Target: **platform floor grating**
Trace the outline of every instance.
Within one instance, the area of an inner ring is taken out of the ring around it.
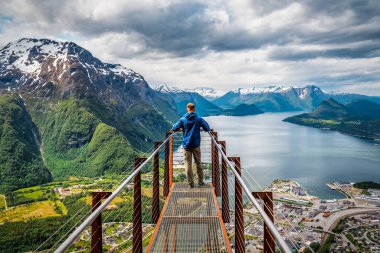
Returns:
[[[216,199],[213,188],[209,185],[197,188],[189,188],[186,183],[176,183],[172,188],[153,236],[151,240],[149,248],[150,252],[231,252],[230,246],[228,240],[220,214],[218,213]]]

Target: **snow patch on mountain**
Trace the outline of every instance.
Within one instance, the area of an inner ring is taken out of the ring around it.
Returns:
[[[243,88],[239,88],[231,91],[234,93],[239,93],[243,95],[251,94],[255,94],[274,93],[283,93],[288,91],[292,89],[294,87],[275,86],[270,86],[266,87],[261,87]]]
[[[173,86],[169,86],[165,84],[161,84],[159,85],[153,89],[162,93],[169,94],[174,93],[178,93],[187,92],[184,90],[180,89],[177,87]]]
[[[33,74],[37,75],[41,69],[42,62],[42,58],[46,58],[50,56],[54,56],[57,61],[66,58],[68,53],[67,48],[65,50],[63,42],[59,42],[43,39],[39,40],[33,39],[24,39],[9,43],[4,48],[0,50],[0,62],[9,69],[18,69],[24,73]]]
[[[132,78],[132,81],[138,81],[143,80],[143,77],[139,74],[130,69],[119,64],[117,64],[109,66],[109,68],[113,73],[118,75],[120,76],[129,77],[127,78]]]
[[[53,78],[55,73],[59,73],[56,79],[61,81],[68,76],[75,79],[77,74],[82,70],[85,74],[89,83],[93,84],[94,80],[99,78],[99,76],[113,76],[113,80],[117,77],[123,78],[125,83],[133,82],[134,83],[141,83],[145,82],[144,78],[139,74],[130,69],[118,64],[112,64],[104,63],[92,56],[90,52],[72,42],[60,42],[47,39],[38,39],[24,38],[10,43],[0,50],[0,77],[5,76],[12,76],[13,83],[23,83],[29,80],[29,83],[39,83],[39,79]],[[45,83],[50,80],[44,80]],[[19,76],[19,78],[14,77]]]
[[[199,94],[204,97],[211,99],[215,99],[220,97],[224,95],[225,93],[226,92],[219,91],[212,88],[206,87],[197,87],[193,89],[184,89],[189,92],[194,92]]]

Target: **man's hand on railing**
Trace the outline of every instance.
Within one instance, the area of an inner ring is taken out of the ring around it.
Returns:
[[[178,129],[177,131],[175,131],[172,129],[168,132],[171,134],[175,132],[183,132],[183,129],[182,128]]]

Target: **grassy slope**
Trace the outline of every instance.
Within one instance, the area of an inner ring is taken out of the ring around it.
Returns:
[[[97,107],[90,101],[71,98],[57,103],[48,105],[41,103],[36,103],[32,111],[41,132],[43,143],[44,156],[49,168],[52,172],[55,179],[66,177],[71,175],[95,177],[101,175],[105,172],[120,172],[129,166],[132,162],[135,152],[130,143],[123,134],[113,127],[102,122],[101,117],[107,119],[105,110],[101,104]]]
[[[51,175],[43,163],[36,138],[38,138],[35,127],[28,113],[24,107],[22,99],[13,94],[0,95],[0,193],[8,192],[15,189],[39,184],[47,182],[51,180]]]
[[[0,223],[8,222],[12,222],[23,221],[30,219],[39,219],[49,217],[59,217],[67,213],[65,206],[59,201],[52,201],[49,200],[45,201],[37,202],[19,206],[0,212]]]

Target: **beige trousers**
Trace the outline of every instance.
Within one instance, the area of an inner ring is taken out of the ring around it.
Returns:
[[[184,155],[185,170],[187,175],[187,179],[189,184],[192,185],[194,184],[193,176],[192,163],[192,157],[194,156],[195,163],[196,163],[198,179],[198,183],[203,183],[203,170],[201,162],[201,152],[200,147],[196,147],[198,148],[188,148],[184,149],[183,155]]]

